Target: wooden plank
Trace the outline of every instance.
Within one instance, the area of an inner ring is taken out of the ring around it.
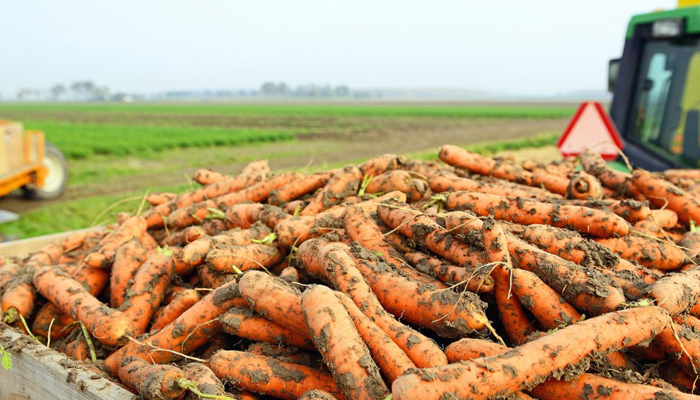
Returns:
[[[16,257],[23,258],[35,252],[45,245],[51,243],[60,244],[65,239],[71,235],[78,232],[104,229],[104,227],[100,226],[99,227],[89,228],[41,236],[38,237],[3,243],[0,243],[0,257]]]
[[[0,323],[0,343],[9,353],[13,364],[11,370],[5,370],[0,367],[0,399],[21,400],[135,400],[140,398],[98,374],[84,367],[67,356],[34,341],[4,324]]]

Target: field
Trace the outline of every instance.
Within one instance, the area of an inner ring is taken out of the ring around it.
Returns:
[[[551,144],[565,126],[575,107],[569,104],[522,104],[348,103],[328,104],[306,103],[256,104],[247,103],[183,104],[0,104],[0,118],[25,122],[26,128],[44,130],[48,140],[60,147],[69,160],[70,176],[69,189],[61,199],[50,202],[27,202],[18,193],[0,200],[0,208],[23,214],[20,221],[0,226],[0,233],[21,238],[80,228],[111,221],[117,211],[137,211],[145,191],[183,191],[192,187],[189,177],[196,168],[206,167],[233,174],[247,162],[260,158],[269,160],[272,169],[308,171],[360,161],[382,153],[395,153],[424,158],[435,157],[437,147],[442,144],[470,145],[483,152],[492,152]]]

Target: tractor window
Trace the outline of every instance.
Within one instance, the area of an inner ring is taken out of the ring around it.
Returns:
[[[635,91],[632,126],[635,130],[635,136],[642,144],[676,164],[697,167],[700,159],[700,138],[697,129],[698,108],[700,104],[700,42],[697,37],[687,37],[679,39],[652,41],[645,43],[640,74]]]

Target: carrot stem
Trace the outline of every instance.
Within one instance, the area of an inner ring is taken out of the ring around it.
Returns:
[[[226,400],[237,400],[233,397],[207,394],[202,392],[198,390],[198,386],[197,382],[196,382],[182,378],[178,378],[176,382],[180,388],[188,390],[200,398],[204,398]]]
[[[79,322],[81,329],[86,341],[89,351],[92,362],[96,364],[97,360],[95,349],[89,333],[84,323],[80,322]]]
[[[34,335],[31,331],[27,324],[25,319],[24,318],[21,314],[18,314],[19,317],[25,329],[31,338],[37,342],[41,344],[42,344]]]

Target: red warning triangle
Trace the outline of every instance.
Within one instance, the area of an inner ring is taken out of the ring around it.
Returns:
[[[599,102],[585,102],[581,104],[564,132],[557,142],[557,146],[564,157],[577,156],[583,152],[586,148],[592,148],[602,155],[604,159],[609,160],[616,159],[624,145],[618,132],[608,114]]]

